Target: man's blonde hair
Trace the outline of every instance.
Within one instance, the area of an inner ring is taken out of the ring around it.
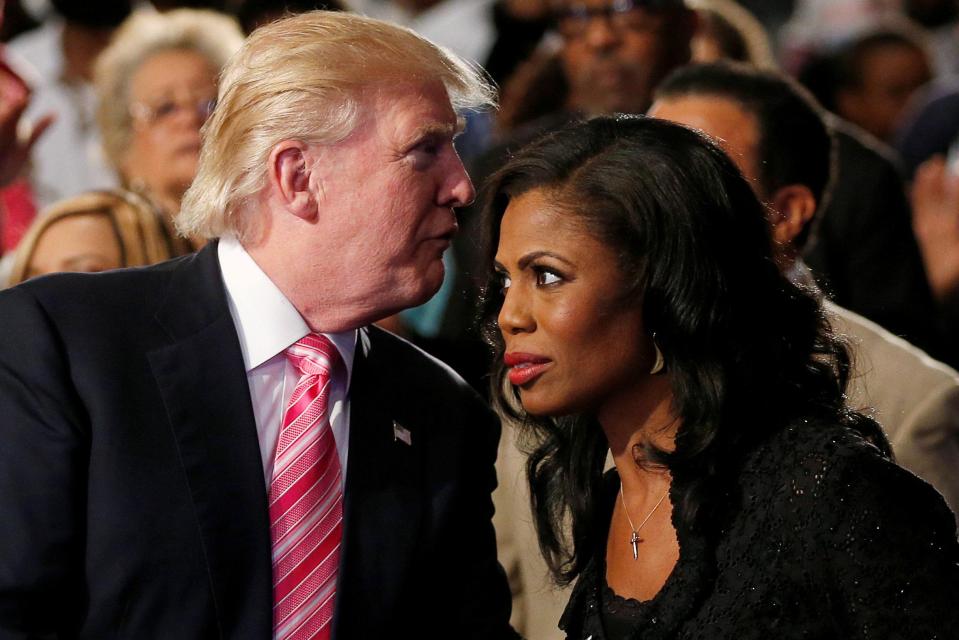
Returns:
[[[334,144],[347,138],[359,123],[363,90],[390,83],[440,81],[445,86],[454,110],[492,105],[496,90],[485,80],[482,71],[404,27],[344,12],[313,11],[289,17],[257,29],[223,70],[216,109],[202,131],[203,140],[197,176],[184,197],[176,225],[181,233],[191,238],[213,238],[232,233],[243,238],[254,232],[250,204],[266,183],[270,150],[282,140],[296,140],[309,144]]]
[[[133,124],[129,94],[131,78],[147,59],[159,52],[170,50],[185,50],[195,52],[203,56],[214,70],[219,71],[243,42],[243,35],[238,24],[233,18],[207,10],[179,9],[161,13],[146,8],[135,12],[122,23],[109,45],[98,58],[93,72],[98,99],[97,116],[106,155],[113,167],[119,172],[129,150]]]

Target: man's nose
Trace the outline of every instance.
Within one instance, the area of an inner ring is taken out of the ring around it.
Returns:
[[[476,196],[476,192],[472,182],[467,173],[462,162],[457,156],[452,164],[451,171],[444,186],[444,191],[441,195],[440,201],[441,206],[458,207],[467,206],[473,202]]]

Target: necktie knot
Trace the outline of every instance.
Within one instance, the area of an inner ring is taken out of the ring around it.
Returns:
[[[286,349],[285,353],[287,358],[297,369],[304,376],[312,375],[329,376],[337,356],[337,350],[330,340],[322,334],[310,333],[305,336]]]

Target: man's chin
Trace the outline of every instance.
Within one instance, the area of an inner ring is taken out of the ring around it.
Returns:
[[[610,115],[615,113],[642,114],[648,109],[649,104],[643,99],[637,99],[637,95],[626,92],[607,90],[602,90],[595,88],[581,99],[577,110],[592,116]]]
[[[442,261],[438,261],[432,265],[425,271],[418,275],[415,285],[407,288],[410,293],[405,302],[402,310],[420,306],[430,301],[440,289],[443,283],[445,275],[445,268]]]

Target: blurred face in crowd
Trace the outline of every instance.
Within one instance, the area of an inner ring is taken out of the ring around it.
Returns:
[[[901,44],[885,44],[871,48],[860,57],[860,85],[841,89],[837,95],[837,111],[840,116],[858,125],[882,140],[891,140],[901,122],[905,110],[915,91],[931,79],[932,75],[928,59],[922,51],[914,47]]]
[[[549,191],[535,189],[512,199],[501,220],[499,242],[495,260],[505,296],[497,320],[505,345],[505,362],[510,382],[517,387],[525,410],[534,415],[566,415],[579,412],[595,412],[599,418],[631,403],[651,377],[648,373],[653,360],[652,347],[644,336],[641,304],[628,304],[624,299],[626,284],[615,252],[589,232],[575,215],[556,204]]]
[[[92,211],[66,216],[51,224],[40,236],[30,259],[27,271],[27,277],[34,277],[51,273],[64,272],[98,272],[123,266],[120,246],[115,231],[108,215],[101,212]]]
[[[203,55],[191,50],[171,49],[156,53],[147,58],[133,74],[130,83],[130,110],[133,122],[131,145],[123,167],[124,178],[131,184],[143,183],[153,199],[171,214],[178,212],[180,199],[196,174],[200,143],[200,129],[208,117],[216,97],[216,71]]]
[[[683,7],[657,8],[657,4],[677,4],[653,0],[563,0],[558,13],[558,27],[564,42],[561,59],[570,88],[567,107],[591,115],[614,113],[642,113],[648,108],[656,85],[673,69],[689,61],[690,41],[695,30],[695,15]]]

